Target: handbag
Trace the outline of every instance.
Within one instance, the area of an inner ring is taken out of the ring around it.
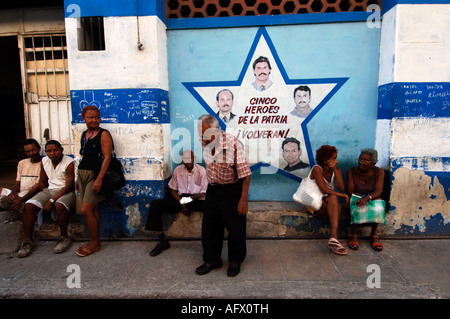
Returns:
[[[122,164],[118,161],[114,152],[113,153],[109,167],[103,179],[101,191],[103,193],[110,193],[121,188],[125,185],[125,179],[122,168]]]
[[[311,171],[308,176],[302,180],[296,192],[294,193],[293,198],[294,201],[303,204],[311,212],[316,211],[320,209],[322,205],[322,199],[324,195],[323,194],[316,183],[310,179]]]
[[[126,181],[123,172],[122,165],[116,156],[114,148],[114,141],[113,144],[113,149],[110,163],[107,171],[104,176],[100,193],[111,193],[116,190],[118,190],[124,186]],[[95,173],[96,177],[100,171],[103,161],[103,155],[99,154],[98,168]],[[110,134],[109,131],[105,130],[106,131]]]
[[[359,224],[372,223],[385,224],[385,201],[381,199],[375,200],[371,200],[367,202],[367,206],[358,207],[356,201],[362,197],[357,195],[353,194],[350,201],[351,224]]]

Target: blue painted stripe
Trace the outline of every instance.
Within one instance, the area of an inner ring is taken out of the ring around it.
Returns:
[[[406,167],[410,169],[417,170],[421,170],[426,172],[431,171],[436,171],[436,167],[441,167],[443,172],[448,172],[450,175],[450,157],[400,157],[392,159],[391,165],[393,170],[402,167]]]
[[[143,236],[146,234],[141,234],[139,230],[145,226],[148,212],[148,208],[152,200],[162,198],[167,196],[167,187],[168,179],[160,181],[126,181],[126,185],[120,190],[109,195],[106,201],[100,204],[99,208],[101,216],[100,231],[100,236],[111,238],[124,235],[129,236]],[[79,215],[81,223],[86,224],[84,217]],[[139,212],[139,216],[130,216],[130,214]],[[139,221],[139,224],[135,224]]]
[[[395,117],[450,117],[450,82],[396,82],[380,86],[378,90],[378,119],[391,119]]]
[[[124,0],[110,0],[106,1],[102,0],[64,0],[65,14],[65,18],[73,18],[93,16],[102,16],[106,17],[115,16],[158,16],[165,23],[166,0],[140,0],[136,1]]]
[[[71,90],[72,124],[80,123],[84,123],[81,116],[82,109],[87,105],[93,105],[99,108],[101,115],[101,119],[103,123],[129,123],[133,124],[146,123],[157,123],[161,124],[170,122],[168,92],[165,90],[153,88],[141,88],[137,89],[107,89],[85,90]]]
[[[340,12],[301,14],[270,15],[250,16],[223,17],[205,18],[193,18],[171,19],[167,19],[166,24],[168,29],[184,29],[207,28],[230,27],[257,26],[263,26],[297,24],[325,23],[338,22],[351,22],[366,21],[370,17],[371,19],[372,12],[359,11],[361,12]]]
[[[399,4],[450,4],[449,0],[382,0],[382,9],[383,13],[387,12],[388,11],[394,7]]]

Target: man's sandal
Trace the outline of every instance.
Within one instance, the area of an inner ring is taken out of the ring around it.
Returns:
[[[348,245],[350,249],[354,250],[358,250],[359,246],[359,244],[357,240],[358,236],[356,235],[349,235]]]
[[[94,253],[100,250],[100,247],[96,247],[96,248],[92,250],[87,250],[86,245],[81,247],[80,247],[76,250],[76,254],[81,257],[85,257]]]
[[[327,246],[332,252],[338,255],[347,255],[348,253],[348,252],[340,243],[336,238],[330,238],[330,239]]]
[[[371,246],[373,250],[378,251],[376,252],[382,251],[383,247],[383,245],[377,241],[379,237],[377,236],[370,236]]]

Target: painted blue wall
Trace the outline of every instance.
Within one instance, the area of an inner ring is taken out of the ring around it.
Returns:
[[[335,145],[339,151],[339,162],[344,171],[355,164],[361,148],[374,147],[377,115],[378,59],[380,36],[380,29],[369,29],[364,21],[344,23],[278,26],[273,26],[264,28],[273,45],[274,54],[278,57],[289,79],[345,79],[343,84],[306,125],[310,145],[309,154],[314,161],[315,150],[324,144]],[[201,102],[186,87],[185,83],[214,82],[226,84],[237,80],[243,69],[254,41],[261,29],[256,27],[242,28],[213,29],[189,30],[168,30],[168,52],[170,85],[169,96],[171,103],[171,121],[172,129],[182,127],[188,129],[195,136],[196,126],[195,121],[201,115],[207,113]],[[276,174],[260,174],[260,170],[254,167],[249,196],[249,200],[291,201],[300,180],[282,171]],[[193,138],[193,143],[197,143],[197,139]]]
[[[163,21],[165,21],[165,0],[139,0],[135,1],[123,0],[110,0],[106,1],[102,0],[65,0],[64,3],[66,9],[65,14],[65,18],[76,17],[102,16],[106,17],[111,16],[158,16]]]
[[[164,90],[153,88],[146,89],[140,88],[138,89],[119,89],[71,90],[72,120],[73,123],[84,123],[81,114],[82,109],[87,105],[93,105],[101,109],[102,123],[170,123],[169,112],[168,92]]]

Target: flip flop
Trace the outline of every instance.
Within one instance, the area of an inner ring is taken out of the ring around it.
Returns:
[[[334,238],[330,238],[330,239],[327,246],[332,252],[338,255],[347,255],[348,253],[348,251],[342,246],[338,240]]]
[[[85,257],[100,250],[100,248],[99,247],[93,250],[88,250],[84,245],[76,250],[76,254],[81,257]]]

